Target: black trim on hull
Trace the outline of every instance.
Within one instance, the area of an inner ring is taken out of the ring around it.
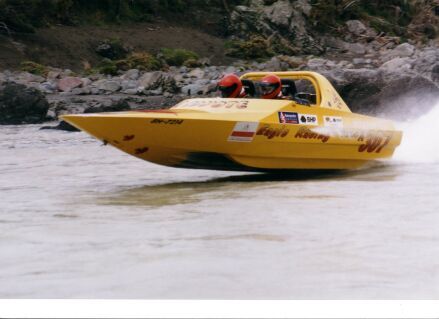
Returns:
[[[202,152],[192,152],[187,155],[186,159],[177,165],[173,165],[173,167],[181,168],[214,170],[233,171],[262,172],[274,174],[295,174],[303,175],[321,173],[333,173],[337,171],[344,171],[339,169],[265,169],[246,166],[236,162],[226,155],[218,153]]]

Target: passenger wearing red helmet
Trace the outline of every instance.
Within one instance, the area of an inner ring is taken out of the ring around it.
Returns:
[[[218,87],[220,91],[223,98],[240,98],[245,97],[246,94],[241,81],[239,77],[237,75],[233,74],[228,74],[223,77],[218,84]]]
[[[270,74],[263,77],[260,83],[261,93],[261,97],[264,99],[279,99],[283,98],[281,90],[282,90],[282,87],[281,80],[278,76],[273,74]]]

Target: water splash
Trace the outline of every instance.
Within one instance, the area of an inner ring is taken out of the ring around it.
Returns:
[[[396,150],[394,158],[399,161],[403,162],[420,163],[432,163],[439,162],[439,100],[432,109],[427,113],[416,119],[406,122],[398,123],[397,128],[403,131],[403,136],[401,144]]]

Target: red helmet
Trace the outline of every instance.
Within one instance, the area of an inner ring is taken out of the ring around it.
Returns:
[[[221,93],[222,97],[227,98],[234,98],[239,97],[240,94],[242,89],[242,83],[240,79],[237,75],[233,74],[228,74],[223,77],[218,84],[218,87]]]
[[[281,79],[277,76],[273,74],[271,74],[263,77],[260,83],[262,98],[267,99],[272,99],[277,97],[281,92]]]

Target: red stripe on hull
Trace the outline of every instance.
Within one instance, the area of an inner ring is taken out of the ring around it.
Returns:
[[[254,136],[255,132],[247,132],[239,131],[235,131],[233,132],[232,132],[231,136],[240,137],[250,137]]]

